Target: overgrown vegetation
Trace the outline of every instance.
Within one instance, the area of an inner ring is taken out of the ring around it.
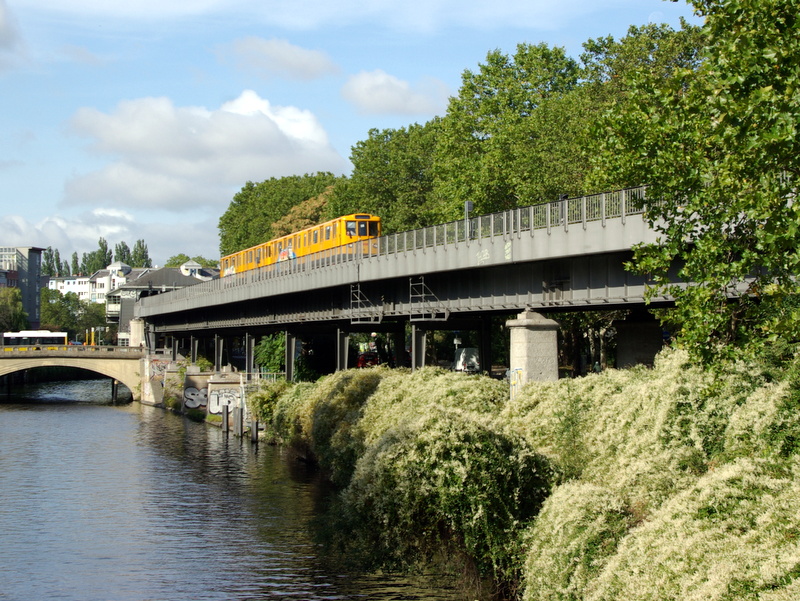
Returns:
[[[275,384],[264,397],[260,411],[283,442],[327,472],[339,490],[322,535],[329,548],[368,568],[414,569],[437,562],[464,576],[482,598],[537,600],[790,599],[800,593],[800,513],[800,359],[783,348],[765,362],[730,362],[711,370],[692,363],[686,351],[665,349],[652,369],[611,370],[576,379],[530,384],[512,401],[505,383],[428,367],[414,372],[379,368],[338,372],[315,383]]]

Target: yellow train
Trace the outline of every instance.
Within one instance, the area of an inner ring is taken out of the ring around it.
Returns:
[[[223,257],[220,261],[221,275],[223,277],[315,253],[337,249],[343,252],[354,252],[354,243],[375,239],[381,235],[381,221],[379,217],[368,214],[352,214],[331,220]],[[360,249],[363,252],[370,249]]]

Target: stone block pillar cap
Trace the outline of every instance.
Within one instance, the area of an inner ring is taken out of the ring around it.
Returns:
[[[531,329],[550,330],[558,329],[559,325],[556,321],[547,318],[537,312],[528,309],[519,314],[517,318],[506,322],[506,326],[510,328],[518,327],[522,327]]]

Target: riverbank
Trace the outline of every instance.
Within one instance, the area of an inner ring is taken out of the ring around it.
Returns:
[[[711,371],[692,365],[681,351],[664,351],[652,369],[611,370],[572,380],[530,384],[511,402],[505,382],[428,368],[413,372],[379,369],[341,371],[314,383],[276,384],[251,399],[252,406],[274,436],[306,459],[316,461],[339,488],[338,506],[329,518],[328,546],[351,558],[361,558],[368,567],[407,568],[441,561],[465,576],[482,597],[533,600],[757,599],[772,601],[800,598],[800,460],[800,366],[797,360],[784,367],[737,364]]]

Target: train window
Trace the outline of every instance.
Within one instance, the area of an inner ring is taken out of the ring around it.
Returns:
[[[369,236],[376,237],[379,235],[379,226],[378,222],[373,221],[369,221],[371,222],[368,222]]]
[[[314,229],[312,237],[313,241],[313,244],[317,244],[318,242],[318,237],[319,231]]]
[[[349,236],[355,236],[356,234],[356,222],[354,221],[347,221],[346,224],[346,235]]]
[[[255,251],[255,259],[256,263],[260,263],[261,261],[261,250],[260,248]]]
[[[366,236],[367,234],[367,222],[363,221],[359,221],[358,224],[358,235],[361,236]]]
[[[325,240],[330,240],[331,236],[331,226],[326,226],[325,229]]]

